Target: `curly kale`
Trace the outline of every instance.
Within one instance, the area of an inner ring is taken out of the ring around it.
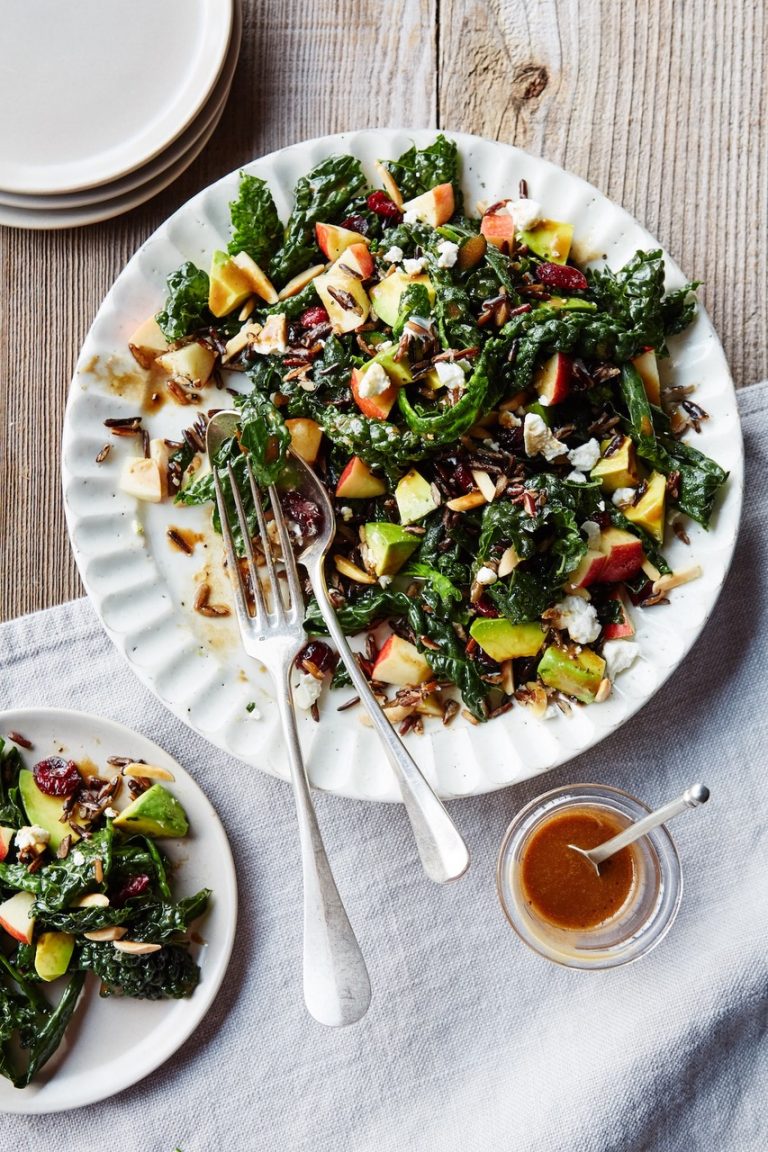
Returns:
[[[187,949],[182,945],[166,944],[159,951],[140,955],[118,952],[110,942],[85,941],[77,953],[77,963],[80,969],[94,972],[102,982],[102,996],[125,996],[140,999],[177,999],[189,997],[199,983],[200,970]]]
[[[232,256],[244,250],[259,266],[266,266],[281,243],[283,231],[269,186],[263,179],[241,171],[240,176],[238,199],[230,203],[230,209],[233,233],[227,249]]]
[[[18,749],[11,743],[7,743],[0,736],[0,824],[7,827],[18,828],[22,827],[26,822],[19,791],[19,774],[23,766],[22,760]]]
[[[443,183],[452,183],[454,190],[455,211],[460,214],[463,202],[459,179],[459,160],[457,145],[441,134],[429,147],[419,150],[414,146],[394,161],[383,161],[383,165],[392,176],[405,200],[409,200]]]
[[[172,342],[179,340],[215,321],[208,309],[209,283],[209,275],[189,260],[167,278],[167,296],[164,309],[156,315],[156,321],[168,340]]]

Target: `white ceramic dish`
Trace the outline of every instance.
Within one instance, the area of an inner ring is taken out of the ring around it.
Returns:
[[[144,187],[153,195],[159,188],[160,178],[173,166],[174,173],[179,174],[179,163],[188,155],[187,164],[191,163],[193,147],[201,141],[206,142],[221,117],[231,87],[238,59],[242,29],[241,0],[234,0],[232,34],[225,61],[215,85],[204,106],[196,117],[171,145],[148,163],[120,178],[98,186],[69,193],[45,195],[30,195],[9,193],[0,186],[0,208],[22,209],[27,212],[43,210],[48,213],[47,219],[55,220],[57,212],[88,207],[98,210],[113,198],[122,197]]]
[[[232,28],[232,0],[133,0],[129,6],[118,0],[81,0],[65,8],[56,0],[6,0],[3,9],[3,57],[0,66],[0,103],[14,112],[0,123],[0,186],[9,192],[31,194],[61,193],[107,183],[137,168],[165,149],[199,113],[215,84],[227,53]]]
[[[190,558],[171,550],[166,537],[168,525],[188,525],[206,534],[209,517],[205,511],[162,505],[140,507],[117,489],[121,455],[136,452],[123,441],[114,445],[107,466],[93,460],[107,439],[104,418],[134,414],[145,385],[125,346],[134,327],[162,304],[165,276],[188,258],[207,268],[212,250],[226,245],[229,226],[228,203],[236,193],[237,172],[201,192],[162,226],[134,256],[108,295],[87,338],[72,383],[64,428],[63,473],[66,512],[74,552],[85,584],[105,628],[141,678],[173,712],[210,741],[263,770],[285,777],[286,769],[268,676],[242,655],[233,619],[206,621],[190,608],[203,565],[219,600],[230,594],[219,564],[219,542],[206,537]],[[486,725],[455,724],[408,739],[412,751],[444,798],[483,793],[545,771],[592,747],[633,715],[678,667],[708,620],[730,564],[739,523],[743,476],[742,446],[735,394],[721,346],[704,311],[674,346],[666,370],[681,384],[697,384],[696,398],[712,416],[695,442],[732,473],[711,532],[692,526],[689,547],[674,538],[666,550],[673,567],[702,563],[703,578],[674,591],[671,605],[634,613],[643,657],[618,678],[613,696],[603,704],[574,709],[573,715],[540,722],[521,706]],[[467,204],[515,195],[521,177],[549,216],[574,221],[576,257],[584,261],[604,255],[614,268],[625,264],[638,248],[659,247],[636,221],[582,180],[513,147],[452,133],[461,150]],[[301,723],[312,784],[333,792],[371,800],[398,800],[398,791],[374,735],[354,711],[336,712],[348,690],[321,702],[321,724]],[[283,218],[288,214],[294,182],[327,154],[344,151],[359,156],[371,177],[375,158],[397,156],[414,142],[424,147],[436,133],[381,130],[328,137],[293,146],[248,165],[247,170],[269,180]],[[174,436],[192,421],[193,409],[167,405],[146,421],[153,435]],[[685,282],[680,270],[668,259],[668,283],[671,288]],[[221,406],[215,391],[204,395],[203,407]]]
[[[126,755],[168,768],[176,779],[169,787],[182,803],[190,820],[191,835],[183,841],[164,840],[161,846],[168,856],[181,865],[175,877],[179,896],[191,895],[204,886],[213,889],[210,909],[196,927],[205,943],[199,947],[197,958],[202,974],[199,986],[188,1000],[152,1002],[99,997],[97,980],[90,976],[67,1035],[55,1056],[45,1065],[35,1083],[21,1091],[0,1076],[0,1112],[32,1114],[62,1111],[100,1101],[138,1082],[165,1062],[195,1030],[212,1004],[222,982],[232,950],[237,914],[237,892],[235,872],[227,836],[213,808],[184,768],[148,739],[114,722],[89,715],[62,710],[28,709],[0,712],[0,736],[17,730],[34,744],[33,751],[21,750],[27,766],[55,752],[77,760],[86,757],[101,766],[109,755]]]

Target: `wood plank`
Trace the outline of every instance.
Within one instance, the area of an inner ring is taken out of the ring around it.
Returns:
[[[3,304],[0,322],[0,604],[0,620],[56,604],[83,593],[66,536],[60,488],[59,444],[68,384],[79,349],[98,306],[122,267],[142,241],[195,192],[256,156],[308,137],[348,129],[406,124],[423,127],[435,123],[435,0],[395,0],[385,11],[376,0],[245,0],[243,45],[230,99],[213,139],[193,165],[170,188],[145,205],[117,219],[81,229],[58,232],[18,231],[0,227],[0,281]]]
[[[764,56],[768,25],[765,5],[745,0],[540,0],[441,0],[440,13],[438,123],[515,144],[581,175],[636,216],[669,251],[690,277],[702,281],[701,297],[722,340],[738,387],[768,376],[768,229],[768,87],[765,83]]]

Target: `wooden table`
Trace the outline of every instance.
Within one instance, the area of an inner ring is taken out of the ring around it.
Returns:
[[[638,218],[703,286],[701,296],[725,345],[737,386],[768,376],[767,326],[768,87],[765,82],[766,6],[759,0],[389,0],[243,0],[246,20],[241,56],[227,109],[211,144],[175,185],[144,206],[105,224],[59,232],[26,232],[0,228],[1,319],[0,346],[0,620],[59,603],[82,593],[65,530],[59,479],[59,444],[67,388],[79,348],[103,296],[138,245],[195,192],[252,158],[308,137],[367,126],[445,127],[503,140],[544,156],[589,180]]]

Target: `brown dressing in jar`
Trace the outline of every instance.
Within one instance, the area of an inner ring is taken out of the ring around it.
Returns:
[[[520,874],[523,896],[532,914],[556,928],[578,931],[594,929],[616,915],[630,896],[636,880],[635,856],[631,847],[624,848],[601,864],[599,876],[592,864],[567,846],[572,844],[585,849],[591,849],[605,842],[627,826],[617,816],[603,808],[583,807],[556,813],[539,824],[524,846]]]

